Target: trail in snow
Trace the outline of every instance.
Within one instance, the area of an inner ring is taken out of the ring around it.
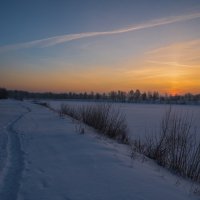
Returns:
[[[41,106],[26,102],[10,101],[8,100],[0,102],[0,135],[7,135],[8,141],[5,142],[8,149],[5,171],[0,171],[0,179],[2,187],[0,189],[0,200],[85,200],[130,200],[134,199],[141,200],[148,200],[152,199],[159,200],[197,200],[199,197],[192,194],[193,186],[190,182],[184,180],[170,173],[164,169],[158,166],[150,160],[146,160],[140,155],[133,160],[130,156],[128,147],[97,135],[95,131],[85,126],[85,135],[78,134],[76,128],[76,122],[69,118],[61,118],[55,113],[48,110]],[[23,104],[31,109],[26,111],[22,108]],[[2,174],[5,175],[3,179]]]
[[[4,178],[3,179],[2,187],[0,193],[0,199],[3,200],[16,200],[17,198],[20,182],[21,177],[24,166],[24,153],[21,149],[19,134],[15,129],[14,127],[17,122],[24,117],[24,115],[30,112],[31,112],[30,108],[23,106],[27,111],[28,112],[23,113],[20,115],[13,121],[7,126],[8,141],[7,148],[8,154]]]

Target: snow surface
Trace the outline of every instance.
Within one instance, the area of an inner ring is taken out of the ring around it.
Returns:
[[[170,105],[156,104],[143,104],[123,103],[113,103],[113,105],[117,108],[119,108],[122,113],[125,114],[129,131],[129,133],[130,137],[135,138],[139,138],[137,137],[143,138],[145,135],[157,133],[159,131],[160,123],[166,112],[170,107]],[[192,127],[195,131],[196,129],[200,139],[200,106],[186,105],[172,105],[171,107],[173,111],[182,115],[186,114],[190,118],[192,118]],[[63,104],[68,104],[74,106],[78,105],[82,105],[97,104],[94,102],[70,101],[48,101],[48,102],[52,108],[59,109],[62,103]]]
[[[85,134],[81,134],[77,131],[79,126],[84,126],[69,118],[60,118],[58,114],[38,105],[32,104],[28,102],[22,102],[8,100],[4,101],[0,101],[0,167],[0,200],[86,200],[161,200],[180,200],[199,199],[191,191],[197,188],[193,184],[170,173],[149,160],[139,155],[134,159],[131,159],[128,147],[97,135],[93,129],[85,127]]]

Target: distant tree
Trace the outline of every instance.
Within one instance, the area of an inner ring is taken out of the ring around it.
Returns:
[[[194,101],[198,101],[196,102],[200,101],[200,94],[198,94],[194,96]]]
[[[88,97],[88,96],[87,92],[84,92],[83,97],[85,99],[89,98]]]
[[[104,100],[108,99],[108,97],[106,93],[103,93],[102,96],[103,101]]]
[[[125,102],[126,98],[126,92],[125,92],[118,90],[117,97],[118,100],[122,102]]]
[[[5,98],[11,98],[19,100],[28,99],[84,99],[97,100],[112,101],[117,102],[115,101],[125,102],[129,101],[130,102],[140,102],[142,101],[146,103],[155,103],[178,104],[199,104],[200,106],[200,94],[195,94],[187,93],[183,95],[176,95],[172,96],[167,94],[161,95],[157,92],[150,92],[146,93],[146,92],[141,93],[139,89],[138,88],[135,92],[131,90],[127,93],[123,91],[120,90],[116,91],[112,91],[108,93],[93,93],[95,92],[87,93],[86,92],[82,93],[71,92],[65,93],[50,93],[52,92],[37,93],[24,91],[14,90],[7,90],[3,88],[0,88],[0,99]]]
[[[156,91],[154,91],[152,97],[154,101],[158,100],[159,98],[159,93]]]
[[[111,91],[109,94],[109,98],[113,101],[116,101],[117,99],[117,93],[115,91]]]
[[[94,99],[95,96],[93,90],[89,95],[89,99]]]
[[[95,96],[96,101],[97,100],[101,99],[101,94],[100,93],[96,93]]]
[[[129,101],[133,101],[134,99],[134,91],[132,90],[130,90],[128,94],[128,99]]]
[[[146,101],[147,99],[147,95],[145,91],[144,93],[142,93],[141,97],[142,101]]]
[[[134,99],[137,101],[139,101],[141,94],[140,90],[138,89],[137,89],[134,94]]]
[[[192,101],[193,99],[193,95],[191,93],[187,93],[183,96],[185,96],[185,100],[188,101]]]
[[[148,91],[147,96],[147,97],[150,102],[153,98],[152,92]]]
[[[6,89],[4,88],[0,88],[0,99],[7,99],[8,98],[8,94]]]

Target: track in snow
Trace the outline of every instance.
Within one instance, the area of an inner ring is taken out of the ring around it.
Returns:
[[[3,181],[3,184],[0,193],[0,200],[16,200],[17,198],[19,188],[20,184],[20,180],[22,175],[22,173],[24,166],[24,153],[21,149],[19,134],[15,129],[14,126],[20,119],[24,117],[24,115],[32,111],[27,107],[23,107],[28,111],[19,116],[7,126],[8,142],[8,154],[6,167],[5,174]]]

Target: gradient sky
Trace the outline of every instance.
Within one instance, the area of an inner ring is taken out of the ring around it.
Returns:
[[[51,91],[56,92],[77,91],[93,91],[106,92],[112,90],[134,90],[138,88],[143,91],[156,90],[162,93],[168,92],[172,94],[189,92],[200,93],[200,0],[99,0],[23,0],[1,0],[0,6],[0,87],[15,89],[35,91]]]

